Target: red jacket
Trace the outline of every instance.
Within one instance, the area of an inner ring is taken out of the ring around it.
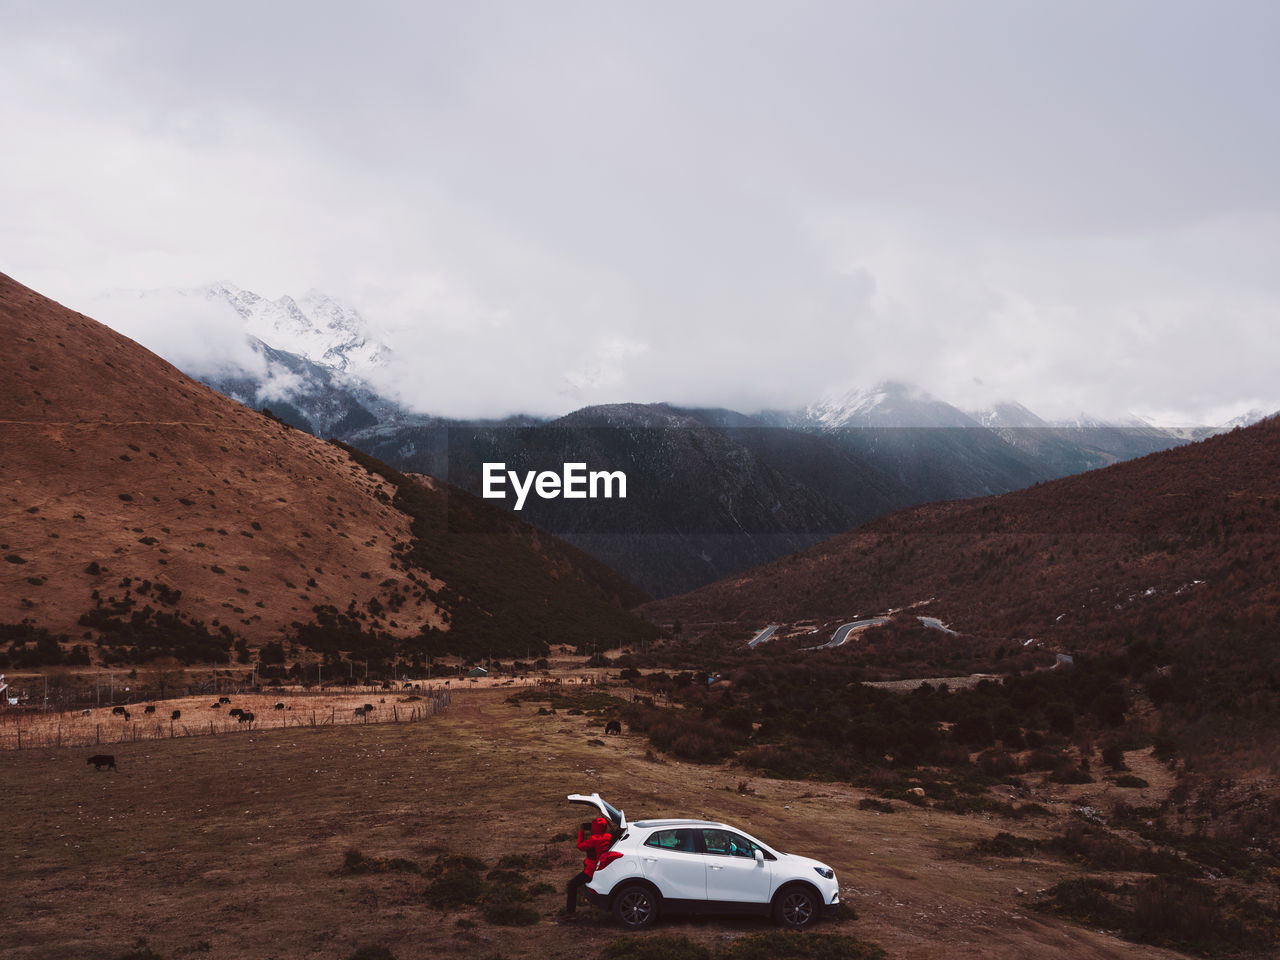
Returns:
[[[598,859],[605,853],[612,842],[613,838],[611,834],[606,831],[607,821],[601,816],[594,821],[592,834],[584,838],[583,832],[579,829],[577,844],[578,848],[587,854],[583,867],[583,872],[589,879],[593,875]]]

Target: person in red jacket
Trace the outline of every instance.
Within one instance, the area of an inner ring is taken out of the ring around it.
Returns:
[[[608,831],[608,821],[602,817],[597,817],[591,825],[591,833],[586,835],[585,826],[578,831],[577,847],[585,853],[583,870],[569,881],[564,919],[571,920],[576,918],[577,895],[579,888],[589,882],[595,871],[597,862],[604,854],[613,841],[612,835]]]

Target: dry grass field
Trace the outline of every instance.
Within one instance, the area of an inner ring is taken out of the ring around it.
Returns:
[[[0,750],[42,747],[94,747],[109,752],[117,745],[167,739],[358,723],[415,722],[435,714],[435,697],[447,694],[444,686],[426,693],[383,692],[319,692],[302,694],[296,691],[234,694],[221,704],[216,693],[153,701],[154,713],[145,713],[145,703],[128,704],[128,720],[108,707],[92,708],[85,714],[80,711],[32,712],[0,711]],[[234,708],[254,714],[252,722],[242,722],[229,712]],[[372,712],[363,711],[367,704],[375,707]]]
[[[425,722],[258,729],[239,735],[141,741],[114,745],[118,773],[87,766],[88,747],[0,751],[0,791],[5,799],[0,857],[5,875],[0,907],[0,957],[49,960],[112,960],[142,949],[162,958],[348,958],[361,947],[384,946],[399,960],[433,957],[594,958],[620,935],[609,918],[590,908],[575,928],[555,924],[565,882],[580,865],[574,844],[553,838],[572,831],[582,815],[564,795],[597,790],[634,816],[693,815],[733,821],[788,850],[822,856],[838,870],[844,898],[860,916],[819,927],[881,944],[891,958],[1140,958],[1177,956],[1051,919],[1028,908],[1031,896],[1074,869],[1045,861],[956,858],[957,851],[1002,829],[1000,822],[908,807],[888,816],[857,808],[862,792],[839,785],[757,779],[737,768],[697,766],[655,759],[640,736],[602,737],[601,717],[538,713],[539,703],[510,703],[503,688],[456,690],[450,708]],[[491,868],[504,856],[524,855],[523,873],[534,887],[537,922],[523,926],[495,926],[472,907],[439,909],[427,903],[428,871],[443,853],[475,857]],[[701,920],[663,923],[655,934],[685,936],[713,947],[771,927],[760,920]]]

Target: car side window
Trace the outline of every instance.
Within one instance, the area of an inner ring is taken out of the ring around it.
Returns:
[[[706,853],[715,855],[754,858],[756,847],[751,841],[741,835],[726,830],[716,829],[703,829],[702,832]]]
[[[682,852],[695,852],[693,831],[688,829],[657,830],[645,840],[645,846]]]

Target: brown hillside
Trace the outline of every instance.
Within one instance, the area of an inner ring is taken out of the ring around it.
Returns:
[[[643,611],[654,621],[736,622],[747,632],[770,622],[822,621],[873,615],[921,603],[914,613],[937,617],[967,636],[1039,638],[1062,649],[1101,649],[1133,636],[1173,642],[1197,638],[1215,645],[1262,639],[1280,610],[1280,422],[1268,421],[1198,443],[998,497],[927,505],[878,520],[805,551],[680,597],[651,603]]]
[[[133,597],[212,625],[223,624],[254,642],[277,638],[292,621],[309,621],[314,604],[362,607],[376,597],[383,602],[404,576],[393,555],[393,544],[409,539],[409,519],[389,505],[394,489],[336,448],[254,412],[193,381],[137,344],[88,317],[74,313],[0,274],[0,377],[6,385],[0,403],[0,623],[26,620],[79,640],[85,631],[76,621],[100,599]],[[402,608],[385,628],[401,636],[441,621],[436,604],[419,596]],[[182,595],[170,606],[158,599],[161,585]]]

